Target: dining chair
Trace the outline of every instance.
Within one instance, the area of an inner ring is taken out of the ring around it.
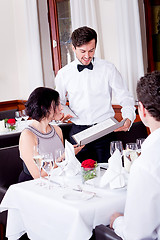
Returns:
[[[13,118],[15,118],[15,111],[17,111],[17,109],[12,109],[10,110],[0,111],[0,120],[2,120],[6,118],[8,119]]]
[[[106,226],[102,224],[98,226],[96,226],[95,231],[95,240],[122,240],[122,238],[117,235],[114,231],[114,230],[109,227],[110,226]]]
[[[0,204],[9,186],[18,182],[18,179],[19,175],[23,168],[22,165],[22,160],[20,160],[19,153],[19,146],[18,145],[9,147],[1,148],[0,149]],[[7,219],[7,211],[3,211],[5,212],[0,213],[0,221],[1,229],[0,231],[2,231],[2,226],[4,226],[4,233],[5,235],[5,231]]]
[[[0,224],[0,239],[3,240],[4,238],[4,228],[3,224]]]

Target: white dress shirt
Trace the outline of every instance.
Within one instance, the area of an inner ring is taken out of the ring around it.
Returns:
[[[135,118],[134,100],[127,88],[127,87],[120,74],[113,64],[110,63],[105,60],[94,58],[93,65],[93,70],[85,69],[80,72],[77,69],[77,64],[81,64],[77,59],[72,62],[59,70],[55,80],[56,84],[56,89],[60,95],[60,99],[62,104],[66,104],[66,100],[68,97],[70,107],[74,113],[79,117],[77,118],[72,118],[72,122],[78,125],[89,125],[101,122],[115,115],[111,102],[112,98],[112,90],[116,98],[119,103],[122,107],[122,118],[129,118],[133,122]]]
[[[140,240],[144,239],[147,240],[156,239],[160,239],[160,128],[149,135],[142,145],[142,152],[139,158],[135,160],[131,168],[128,186],[126,204],[125,206],[124,217],[118,217],[114,222],[113,226],[116,233],[124,239],[129,240]]]

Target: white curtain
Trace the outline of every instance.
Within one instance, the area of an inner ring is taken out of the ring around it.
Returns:
[[[23,99],[27,99],[29,95],[35,88],[39,86],[43,86],[43,78],[41,58],[40,41],[39,34],[38,19],[37,8],[37,4],[36,0],[12,0],[14,15],[15,36],[16,42],[17,64],[18,65],[19,93],[19,97]]]
[[[140,21],[138,4],[138,0],[116,0],[115,4],[116,8],[117,24],[118,40],[119,48],[118,46],[119,52],[119,67],[120,65],[119,71],[121,72],[122,76],[126,81],[128,85],[130,91],[136,99],[136,89],[137,81],[138,81],[140,77],[144,75],[144,70],[142,50],[141,34],[140,27]]]
[[[73,31],[78,28],[83,26],[87,26],[93,28],[97,33],[99,37],[98,30],[97,18],[96,5],[95,0],[70,0],[71,12],[72,30]],[[100,57],[101,57],[101,55],[99,43],[99,39],[98,38],[97,44],[95,56]]]

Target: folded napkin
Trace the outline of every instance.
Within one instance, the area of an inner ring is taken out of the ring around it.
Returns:
[[[122,166],[122,159],[120,151],[117,148],[116,150],[113,154],[108,160],[109,166],[107,170],[101,178],[100,181],[100,187],[104,187],[105,186],[109,183],[111,189],[120,188],[125,186],[125,179],[124,172]]]
[[[66,140],[65,141],[65,160],[67,163],[64,169],[66,176],[74,176],[80,172],[81,170],[81,164],[75,156],[74,147],[73,145]]]
[[[75,156],[74,147],[73,145],[66,140],[65,141],[65,160],[61,162],[58,166],[58,168],[54,168],[51,175],[54,177],[57,176],[59,176],[65,173],[66,176],[74,176],[78,174],[81,170],[81,164]]]
[[[0,122],[0,132],[5,132],[6,130],[5,126],[5,122],[6,121],[2,120]]]

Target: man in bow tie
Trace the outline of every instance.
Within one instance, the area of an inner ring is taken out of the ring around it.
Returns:
[[[112,91],[122,107],[122,117],[127,119],[123,127],[117,129],[120,131],[127,131],[130,127],[135,118],[134,100],[129,92],[125,83],[122,79],[120,74],[114,65],[105,60],[94,57],[97,41],[97,33],[92,29],[85,26],[77,29],[73,32],[71,37],[72,43],[72,48],[76,56],[76,59],[59,70],[55,80],[56,88],[60,95],[61,103],[65,105],[68,98],[69,102],[69,105],[72,110],[77,116],[77,117],[72,118],[73,125],[70,134],[70,140],[72,144],[76,144],[71,136],[107,119],[115,115],[111,102],[112,98]],[[88,144],[84,147],[77,157],[81,161],[82,161],[88,158],[92,158],[98,162],[106,162],[110,156],[109,152],[110,134],[107,135]],[[68,115],[62,120],[65,120],[73,116]]]

